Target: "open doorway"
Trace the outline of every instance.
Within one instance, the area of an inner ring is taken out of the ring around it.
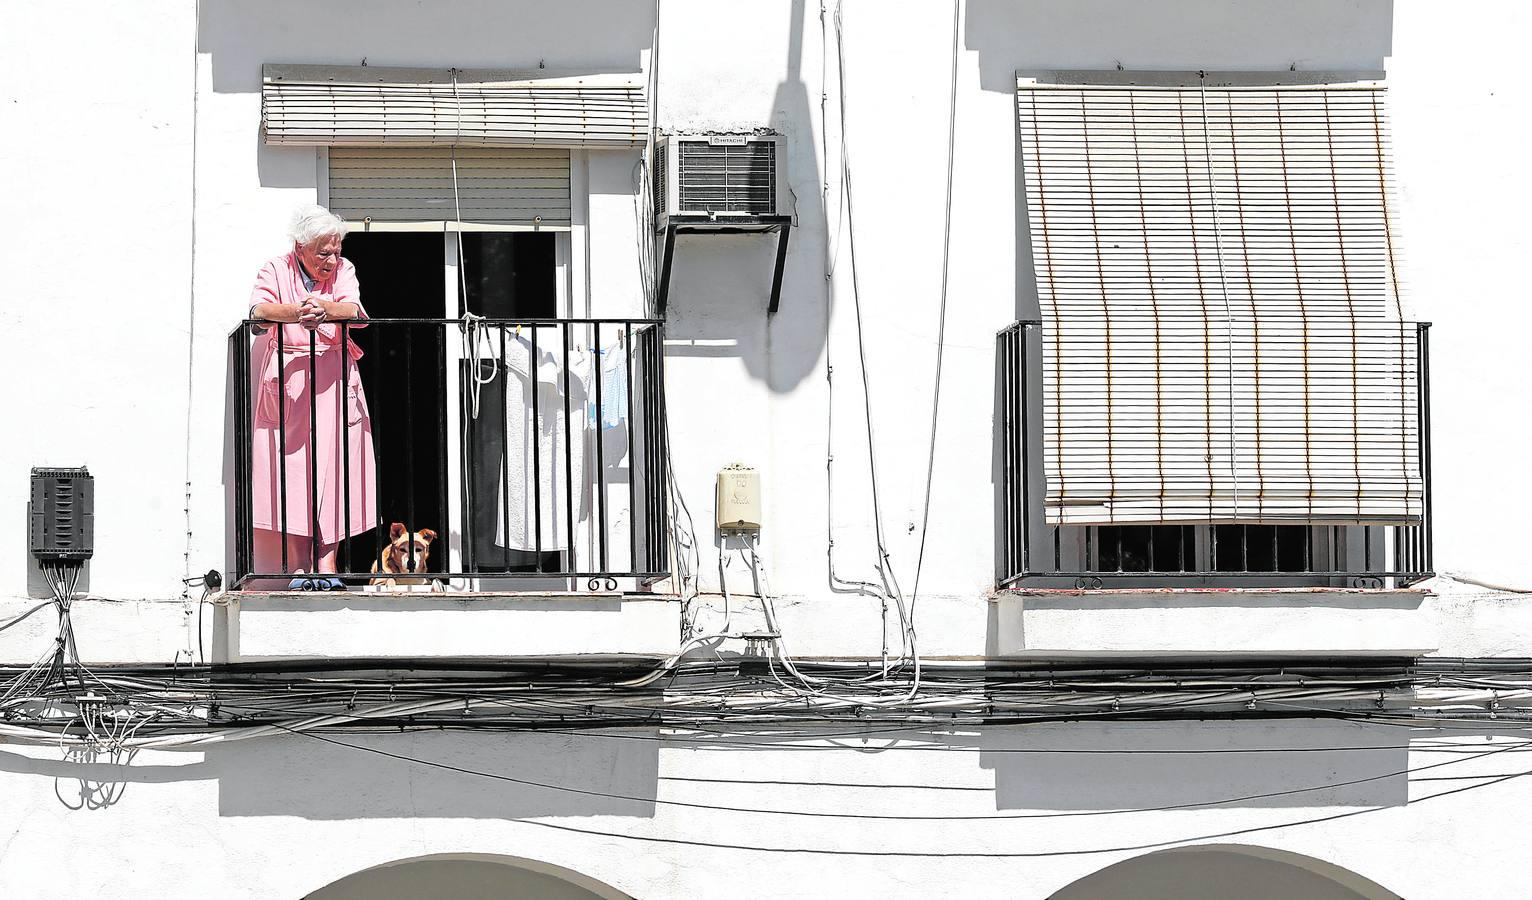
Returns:
[[[502,517],[507,513],[502,499],[512,471],[506,453],[507,427],[507,377],[493,377],[493,371],[479,374],[477,416],[469,412],[465,419],[469,463],[463,481],[465,567],[470,571],[487,574],[517,572],[553,572],[565,567],[558,550],[541,552],[509,546]],[[557,316],[557,265],[555,235],[548,233],[487,232],[463,234],[463,288],[467,311],[491,319],[550,319]],[[473,376],[466,359],[461,373],[466,385]]]
[[[340,548],[337,562],[342,571],[366,572],[379,557],[391,522],[402,522],[413,532],[426,528],[447,535],[446,380],[444,333],[439,323],[381,322],[354,332],[364,354],[358,365],[370,413],[376,457],[380,527],[356,536]],[[364,305],[370,319],[438,319],[446,317],[443,238],[440,233],[360,232],[347,235],[342,254],[355,265]],[[443,572],[447,553],[431,554],[426,569]]]

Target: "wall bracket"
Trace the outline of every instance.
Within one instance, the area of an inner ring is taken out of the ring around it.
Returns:
[[[778,239],[768,310],[768,314],[776,314],[779,304],[787,250],[792,221],[792,216],[740,216],[716,217],[697,215],[693,216],[670,216],[659,230],[663,236],[660,251],[661,256],[656,291],[656,316],[663,316],[666,310],[676,234],[757,234],[775,233]]]

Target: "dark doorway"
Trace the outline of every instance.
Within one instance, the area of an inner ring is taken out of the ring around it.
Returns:
[[[550,233],[519,233],[492,232],[462,234],[464,283],[468,309],[475,314],[493,318],[554,318],[557,314],[555,237]]]
[[[445,334],[440,323],[381,322],[354,332],[364,354],[358,365],[370,412],[377,463],[381,528],[357,536],[341,548],[338,563],[342,571],[367,572],[379,557],[390,522],[404,522],[412,532],[428,527],[444,537],[448,532],[447,512]],[[356,266],[362,300],[370,319],[438,319],[446,317],[444,239],[440,233],[372,232],[347,235],[342,254]],[[448,557],[444,540],[428,560],[429,571],[443,571]]]
[[[505,377],[487,379],[480,387],[480,414],[477,418],[465,412],[469,464],[463,482],[465,521],[465,567],[470,571],[482,573],[557,571],[563,566],[558,551],[538,553],[499,545],[496,540],[498,501],[505,461],[506,410]],[[493,319],[543,319],[557,317],[557,269],[554,234],[492,232],[463,234],[463,275],[468,311]],[[462,376],[466,385],[471,376],[465,359]]]

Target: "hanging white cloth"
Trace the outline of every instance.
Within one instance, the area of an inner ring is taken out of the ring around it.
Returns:
[[[628,361],[626,348],[619,342],[616,346],[602,347],[600,365],[591,369],[587,382],[588,402],[588,419],[591,427],[606,431],[626,424],[628,411],[627,372]],[[596,407],[596,392],[595,381],[598,377],[601,383],[600,411]]]
[[[547,328],[539,331],[535,361],[529,334],[518,334],[507,341],[502,368],[506,378],[505,428],[508,477],[497,478],[496,545],[521,550],[568,550],[572,529],[577,542],[589,522],[591,499],[587,473],[587,394],[584,356],[570,347],[568,378],[562,362],[565,356],[559,332]]]

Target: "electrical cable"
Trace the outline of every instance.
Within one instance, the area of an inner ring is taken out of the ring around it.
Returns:
[[[20,623],[35,613],[54,604],[54,600],[49,600],[35,606],[16,617],[0,625],[0,631],[4,631]]]
[[[959,56],[959,39],[962,0],[953,0],[953,13],[947,146],[947,160],[944,201],[943,236],[938,324],[932,396],[929,447],[917,559],[910,600],[910,617],[913,626],[926,547],[936,452],[947,317],[955,159],[955,131],[957,107],[957,71]]]
[[[192,504],[193,481],[192,470],[194,421],[195,349],[197,341],[196,318],[196,280],[198,229],[198,196],[199,104],[200,99],[198,42],[201,36],[200,24],[201,4],[194,4],[191,62],[191,113],[189,226],[187,362],[186,411],[185,423],[183,516],[185,532],[183,552],[183,610],[189,602],[189,591],[184,587],[186,579],[190,578],[190,561],[193,547]]]
[[[890,600],[895,605],[900,621],[900,652],[897,662],[918,657],[912,623],[890,559],[884,535],[870,387],[856,250],[853,182],[848,141],[844,37],[841,4],[837,3],[833,16],[836,52],[838,110],[840,129],[840,209],[843,213],[850,260],[851,286],[862,389],[874,537],[877,554],[875,569],[882,585],[838,580],[834,570],[833,510],[833,366],[830,354],[835,270],[827,236],[826,378],[830,385],[829,412],[827,420],[827,510],[829,534],[828,548],[832,590],[866,593],[879,598],[883,615],[880,677],[886,680],[892,668],[887,641],[887,619]],[[822,90],[823,165],[828,173],[827,90]],[[919,690],[918,660],[909,695],[913,697]],[[828,44],[824,23],[825,9],[821,6],[821,40]],[[824,188],[828,221],[828,176]]]
[[[1508,586],[1479,579],[1464,573],[1452,572],[1441,572],[1440,577],[1456,582],[1475,586],[1496,592],[1518,594],[1525,594],[1532,593],[1532,588]]]
[[[828,100],[829,43],[826,5],[821,0],[820,9],[821,33],[821,111],[820,120],[822,192],[822,206],[827,222],[824,239],[825,277],[824,299],[825,307],[824,336],[825,340],[826,422],[826,542],[827,568],[831,591],[839,593],[849,592],[883,599],[878,587],[870,582],[843,578],[837,574],[835,566],[834,509],[834,377],[832,327],[835,293],[834,282],[837,254],[831,235],[838,236],[843,222],[839,217],[844,211],[844,191],[835,207],[837,218],[835,228],[830,228]]]

